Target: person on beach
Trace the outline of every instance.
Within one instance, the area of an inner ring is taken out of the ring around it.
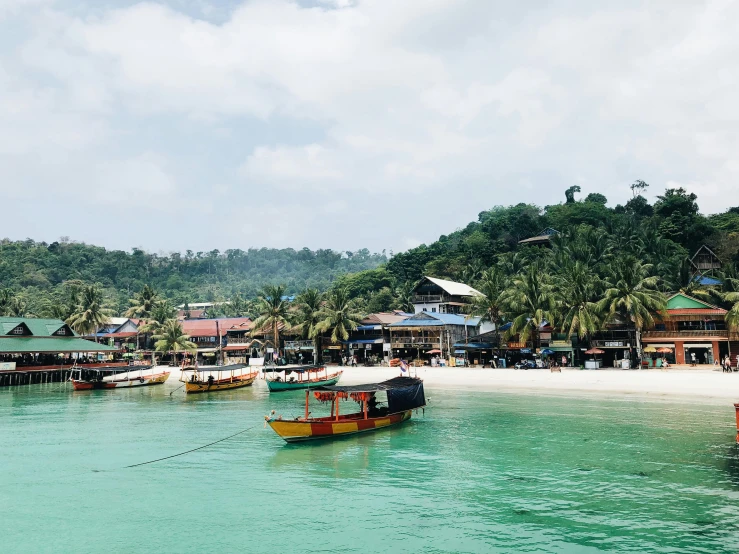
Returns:
[[[567,357],[564,355],[562,355],[562,367],[566,367],[567,365]]]
[[[696,356],[694,352],[691,352],[691,366],[696,366]]]

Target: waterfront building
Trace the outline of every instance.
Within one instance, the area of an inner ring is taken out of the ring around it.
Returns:
[[[481,292],[465,284],[426,276],[416,286],[413,291],[412,301],[414,305],[414,310],[416,314],[423,312],[449,314],[458,314],[462,312],[462,308],[467,305],[472,297],[483,296]]]
[[[732,362],[736,363],[736,356],[739,352],[739,338],[730,335],[725,322],[726,310],[706,302],[682,293],[676,293],[668,298],[666,314],[653,328],[642,332],[642,347],[671,348],[674,356],[671,361],[678,364],[691,364],[694,355],[697,364],[711,364],[732,352]]]
[[[111,365],[111,355],[118,350],[108,345],[94,342],[81,337],[66,323],[57,319],[18,318],[14,317],[0,317],[0,385],[41,382],[41,376],[57,381],[62,379],[61,367],[68,368],[75,363],[86,363],[92,367],[96,364]]]
[[[250,328],[251,322],[250,318],[241,317],[237,318],[197,319],[181,321],[184,333],[189,336],[189,340],[197,344],[197,357],[198,363],[209,365],[215,363],[216,359],[222,348],[226,349],[229,344],[227,337],[229,330],[237,328]]]
[[[443,358],[449,358],[453,353],[455,343],[462,342],[479,333],[480,318],[448,313],[419,312],[408,318],[388,325],[390,336],[392,357],[408,359],[412,358],[429,360],[432,356],[439,356]]]
[[[398,310],[391,312],[382,312],[370,314],[363,319],[357,329],[351,332],[346,344],[350,355],[357,355],[359,361],[363,362],[371,357],[386,361],[390,359],[392,349],[389,325],[403,321],[413,315]]]

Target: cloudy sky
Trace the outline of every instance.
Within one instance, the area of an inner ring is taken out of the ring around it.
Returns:
[[[118,0],[0,0],[0,236],[52,241],[62,236],[115,248],[142,247],[150,251],[201,250],[270,246],[401,251],[465,225],[486,208],[524,201],[544,205],[562,201],[568,185],[606,194],[612,206],[629,198],[628,184],[637,178],[650,182],[652,197],[668,186],[683,186],[697,193],[704,214],[739,205],[739,32],[739,2],[684,0],[606,3],[588,1],[398,0],[173,0],[157,2]]]

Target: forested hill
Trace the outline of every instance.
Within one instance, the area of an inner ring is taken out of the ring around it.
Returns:
[[[265,283],[284,283],[289,293],[296,293],[310,286],[324,291],[342,274],[374,268],[386,261],[385,254],[373,254],[364,249],[353,252],[337,252],[330,250],[259,249],[200,252],[161,256],[138,249],[128,252],[64,240],[49,244],[32,240],[12,241],[5,239],[0,242],[0,288],[23,294],[31,312],[44,312],[33,305],[55,293],[63,282],[73,280],[100,284],[111,301],[122,308],[128,306],[129,298],[145,284],[151,285],[175,303],[206,301],[226,299],[237,293],[244,297],[253,297]]]
[[[395,255],[386,266],[389,273],[395,280],[414,281],[426,274],[474,283],[483,270],[497,263],[510,261],[515,254],[518,260],[538,256],[539,248],[519,246],[520,240],[535,236],[548,227],[566,234],[577,228],[596,230],[601,241],[607,241],[611,255],[622,253],[634,254],[645,263],[657,265],[665,287],[675,287],[679,279],[684,278],[686,259],[705,243],[729,266],[739,263],[739,207],[730,208],[727,212],[706,216],[700,213],[697,196],[682,189],[667,189],[652,206],[641,194],[648,185],[640,180],[630,187],[634,192],[633,198],[623,205],[608,208],[606,196],[592,192],[579,201],[574,196],[581,190],[574,186],[565,193],[566,202],[544,208],[522,203],[508,207],[498,206],[480,213],[477,221],[448,235],[442,235],[438,241]]]

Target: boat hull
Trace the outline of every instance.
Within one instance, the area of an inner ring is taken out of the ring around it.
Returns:
[[[143,386],[150,386],[164,384],[170,376],[170,372],[164,372],[152,375],[137,376],[130,379],[123,379],[96,381],[78,380],[72,380],[74,390],[103,390],[129,388]]]
[[[284,381],[267,380],[268,388],[270,392],[279,392],[293,390],[298,390],[315,388],[323,386],[328,386],[335,385],[339,380],[341,376],[341,373],[332,376],[328,379],[313,381],[294,382]]]
[[[216,392],[230,390],[251,386],[259,374],[257,373],[235,377],[232,379],[217,380],[210,383],[206,381],[187,381],[185,384],[186,393],[191,394],[211,392]]]
[[[299,421],[301,420],[288,421],[276,419],[271,419],[267,421],[271,428],[282,438],[289,443],[338,438],[355,434],[374,431],[400,424],[410,419],[412,415],[412,409],[382,417],[364,419],[346,418],[340,418],[336,420],[329,418],[318,420]]]

